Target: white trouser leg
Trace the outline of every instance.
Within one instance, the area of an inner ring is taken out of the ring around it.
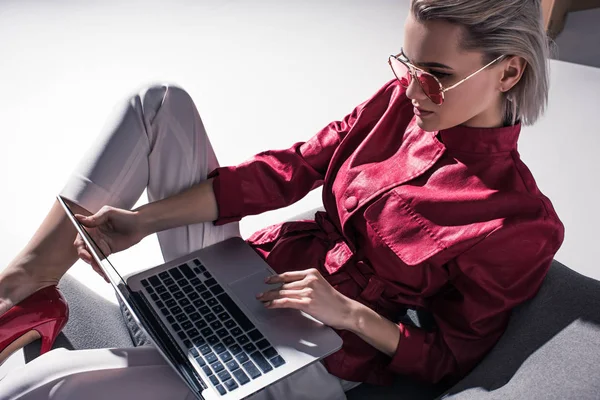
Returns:
[[[176,194],[205,179],[208,173],[219,165],[195,106],[189,95],[179,87],[156,86],[143,91],[130,99],[111,118],[104,133],[90,150],[69,180],[61,195],[96,213],[104,204],[130,209],[147,187],[149,200],[154,201]],[[84,399],[89,400],[139,398],[146,400],[179,399],[188,400],[194,398],[183,383],[154,347],[141,347],[126,349],[104,349],[69,351],[62,349],[53,350],[22,367],[9,373],[0,383],[0,399],[39,400],[67,400]],[[321,363],[316,363],[254,395],[252,400],[275,399],[344,399],[344,392],[357,384],[340,380],[327,372]],[[211,222],[173,229],[159,233],[159,242],[166,261],[239,234],[238,223],[215,227]]]

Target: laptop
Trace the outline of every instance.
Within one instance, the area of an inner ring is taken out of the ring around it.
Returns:
[[[275,273],[261,257],[241,238],[234,237],[150,269],[122,277],[94,242],[62,197],[58,196],[58,200],[81,236],[88,248],[138,325],[198,399],[243,399],[338,350],[342,344],[341,338],[331,329],[305,313],[290,309],[267,309],[255,298],[256,294],[277,286],[264,284],[264,278]]]

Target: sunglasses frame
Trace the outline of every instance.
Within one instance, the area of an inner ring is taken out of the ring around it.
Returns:
[[[443,85],[436,76],[410,63],[402,51],[395,55],[390,55],[388,59],[388,63],[395,77],[401,82],[401,78],[397,76],[392,64],[391,58],[393,58],[407,67],[408,72],[414,81],[415,79],[427,97],[436,105],[441,106],[445,100],[445,92],[455,88],[461,84],[506,56],[507,55],[502,55],[456,83],[446,88]],[[416,75],[416,71],[418,71],[433,78],[437,83],[439,87],[439,92],[442,101],[438,104],[432,99]],[[401,60],[401,55],[407,60]]]

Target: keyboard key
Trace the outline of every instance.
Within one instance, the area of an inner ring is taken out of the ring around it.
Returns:
[[[195,300],[200,298],[198,297],[200,297],[198,293],[194,292],[190,293],[189,292],[188,296],[190,299],[191,300]]]
[[[269,347],[263,351],[263,355],[268,359],[272,358],[278,355],[277,351],[272,347]]]
[[[148,286],[146,289],[148,293],[154,293],[155,291],[152,287]]]
[[[219,384],[220,385],[216,385],[216,388],[221,395],[225,395],[227,393],[225,388],[221,385]],[[212,382],[212,379],[211,380]]]
[[[202,320],[199,320],[195,322],[195,326],[199,329],[203,329],[203,328],[207,327],[207,325],[206,321]]]
[[[247,344],[243,346],[243,348],[246,352],[250,354],[256,350],[256,347],[251,343],[247,343]]]
[[[194,306],[190,305],[189,305],[185,307],[184,310],[187,313],[191,313],[195,312],[196,308]]]
[[[225,351],[220,354],[219,355],[219,356],[222,361],[227,363],[229,361],[233,359],[233,356],[227,351]]]
[[[231,317],[225,312],[221,312],[223,313],[218,314],[218,318],[222,321],[225,321],[229,319]]]
[[[203,355],[207,354],[211,352],[213,352],[212,351],[211,347],[207,344],[206,344],[199,347],[199,352]]]
[[[201,330],[201,334],[206,337],[212,335],[213,332],[211,328],[209,327],[208,327]]]
[[[172,298],[172,295],[170,293],[166,292],[161,294],[160,295],[160,299],[165,300],[165,301]]]
[[[180,300],[179,301],[179,305],[183,307],[187,306],[191,304],[189,300],[185,298],[184,298]]]
[[[200,261],[198,259],[194,259],[193,261],[196,266],[200,266],[202,265]]]
[[[149,282],[147,280],[143,279],[142,278],[141,282],[144,287],[145,287],[149,286]]]
[[[199,313],[195,312],[191,314],[190,313],[189,318],[193,321],[197,321],[201,319],[201,317]]]
[[[248,333],[247,333],[250,338],[254,341],[257,341],[264,337],[263,336],[259,331],[255,329]]]
[[[194,288],[191,286],[189,285],[182,288],[182,290],[186,293],[194,292]]]
[[[235,321],[233,320],[228,320],[225,322],[225,326],[229,329],[231,329],[235,327],[236,325]]]
[[[229,332],[235,337],[239,336],[240,335],[243,333],[239,327],[236,327]]]
[[[217,373],[223,370],[224,368],[223,364],[221,362],[217,361],[215,363],[211,364],[211,367],[214,372]]]
[[[204,318],[205,318],[206,321],[210,323],[211,322],[216,320],[216,316],[214,314],[210,313],[209,313],[207,314],[206,314]]]
[[[180,290],[178,286],[176,285],[172,285],[168,287],[168,291],[172,293],[174,293]]]
[[[212,278],[205,280],[204,283],[206,286],[210,287],[217,284],[216,280],[213,278]]]
[[[167,271],[164,271],[158,274],[158,275],[161,279],[165,280],[163,279],[169,279],[169,275]]]
[[[169,277],[165,279],[164,278],[163,283],[164,285],[169,286],[173,285],[176,282],[171,278]]]
[[[193,299],[193,303],[197,308],[201,308],[205,304],[203,300],[201,299],[195,299],[194,301]],[[191,296],[190,297],[191,299]]]
[[[235,355],[241,352],[242,350],[242,349],[239,345],[235,344],[231,345],[232,346],[227,345],[227,346],[230,352]]]
[[[216,295],[220,294],[224,292],[224,289],[220,286],[213,286],[209,288],[211,292],[215,295]]]
[[[270,343],[265,339],[263,339],[256,343],[257,347],[261,350],[263,350],[268,347],[270,347]]]
[[[170,308],[176,306],[177,304],[175,300],[171,299],[170,299],[166,301],[165,302],[166,306]]]
[[[223,382],[228,380],[231,379],[231,375],[229,373],[226,369],[224,369],[218,373],[218,376],[221,381],[223,381]]]
[[[182,331],[178,332],[178,334],[179,338],[183,340],[187,338],[186,334]]]
[[[175,323],[175,320],[173,316],[170,315],[166,317],[167,321],[171,324]]]
[[[176,323],[172,325],[172,326],[175,331],[180,331],[181,329],[180,325]]]
[[[207,271],[206,272],[205,270],[204,275],[206,278],[210,278],[213,276]]]
[[[231,360],[226,362],[226,366],[230,371],[234,371],[239,368],[239,364],[234,360],[232,358]]]
[[[237,341],[242,345],[243,345],[249,342],[249,340],[247,336],[243,335],[238,337],[237,336]]]
[[[181,287],[183,287],[187,285],[188,285],[188,281],[185,278],[177,280],[177,284]]]
[[[257,352],[252,353],[250,356],[252,359],[262,371],[264,373],[268,372],[272,370],[271,366],[261,353],[257,351]]]
[[[277,356],[270,359],[270,361],[276,368],[286,363],[285,362],[285,361],[281,356],[277,355]]]
[[[226,348],[222,343],[218,343],[213,346],[213,350],[218,354],[223,353],[226,349]]]
[[[175,315],[176,315],[182,312],[182,310],[179,306],[175,306],[171,308],[170,307],[171,312]]]
[[[170,270],[170,272],[171,276],[176,280],[183,278],[183,276],[179,270],[175,268],[174,268]]]
[[[195,275],[190,267],[186,264],[183,264],[179,266],[179,268],[187,278],[191,279],[195,277]]]
[[[199,356],[199,354],[196,348],[192,348],[191,347],[190,352],[192,355],[192,356],[197,357]]]
[[[163,285],[160,285],[155,287],[156,293],[161,294],[167,291],[167,287],[166,289]]]
[[[216,385],[223,387],[220,385],[220,381],[219,381],[217,376],[213,375],[212,374],[209,378],[212,384],[216,386],[218,386]],[[225,394],[225,389],[223,389],[223,393],[220,394]]]
[[[186,348],[192,348],[192,344],[191,344],[190,340],[186,339],[184,340],[183,341],[183,342]]]
[[[152,276],[148,278],[148,279],[152,286],[156,286],[154,287],[161,285],[161,283],[158,277],[156,276]]]
[[[211,370],[209,365],[206,365],[202,367],[203,370],[205,374],[209,376],[213,374],[212,370]]]
[[[199,335],[199,333],[197,329],[193,328],[191,329],[186,331],[189,337],[193,338]]]
[[[246,374],[240,369],[238,369],[233,372],[233,374],[234,376],[241,385],[243,385],[249,382],[250,380]]]
[[[195,287],[201,283],[201,282],[198,278],[194,278],[190,280],[190,284]]]
[[[156,302],[157,307],[162,308],[166,307],[165,306],[163,302],[159,300],[159,301]]]
[[[151,296],[152,300],[157,301],[159,300],[158,294],[157,296],[154,292],[152,295],[151,293]],[[169,293],[164,293],[167,294]]]
[[[219,339],[215,336],[213,336],[215,335],[211,336],[206,339],[209,344],[214,345],[218,343],[219,343]]]
[[[210,312],[210,310],[207,306],[204,306],[200,307],[198,311],[203,315],[204,315]]]
[[[186,322],[182,323],[182,328],[187,331],[191,329],[193,326],[192,322],[188,321],[184,321]]]
[[[183,322],[188,320],[187,316],[184,314],[180,314],[175,317],[178,322]]]
[[[164,316],[168,316],[169,315],[169,311],[165,308],[161,308],[160,310],[161,312]]]
[[[236,382],[232,379],[230,379],[224,383],[224,384],[230,392],[231,391],[237,388],[238,386]]]
[[[213,307],[212,311],[214,312],[212,313],[218,314],[224,311],[223,307],[220,305],[216,305],[218,306]]]
[[[228,336],[228,332],[225,328],[221,328],[214,333],[218,334],[216,335],[222,338]],[[218,322],[217,320],[216,322]]]
[[[200,336],[199,336],[193,339],[194,346],[195,345],[199,347],[205,344],[206,342],[204,338]]]
[[[207,363],[208,361],[209,365],[218,360],[217,355],[212,352],[207,354],[204,357]]]
[[[238,361],[243,364],[244,363],[246,363],[249,359],[249,357],[245,354],[247,353],[241,352],[235,356]]]
[[[248,361],[242,364],[242,365],[248,374],[253,379],[255,379],[261,375],[260,371],[256,367],[251,361]]]
[[[179,300],[184,298],[185,296],[183,292],[179,291],[178,291],[174,293],[173,292],[173,296],[174,298]]]
[[[220,321],[216,320],[212,322],[211,321],[210,325],[214,330],[221,328],[223,326]]]
[[[201,366],[199,367],[204,367],[206,364],[205,360],[200,356],[196,357],[195,359],[198,363]]]
[[[213,307],[219,304],[216,298],[210,297],[212,298],[208,299],[206,303],[211,307]],[[215,313],[217,313],[216,311]]]
[[[254,328],[254,326],[251,322],[233,301],[228,294],[224,293],[217,296],[217,297],[221,303],[227,310],[231,316],[235,319],[242,329],[248,331],[252,328]]]
[[[225,337],[221,337],[222,342],[228,347],[234,344],[235,344],[235,340],[231,336],[227,336]]]
[[[200,294],[200,296],[204,299],[206,300],[214,296],[212,294],[210,291],[206,291]]]

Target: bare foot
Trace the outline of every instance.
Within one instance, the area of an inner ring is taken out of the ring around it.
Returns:
[[[0,273],[0,316],[7,312],[9,309],[37,291],[45,287],[58,284],[58,279],[40,279],[33,276],[26,268],[15,266],[9,266]]]

